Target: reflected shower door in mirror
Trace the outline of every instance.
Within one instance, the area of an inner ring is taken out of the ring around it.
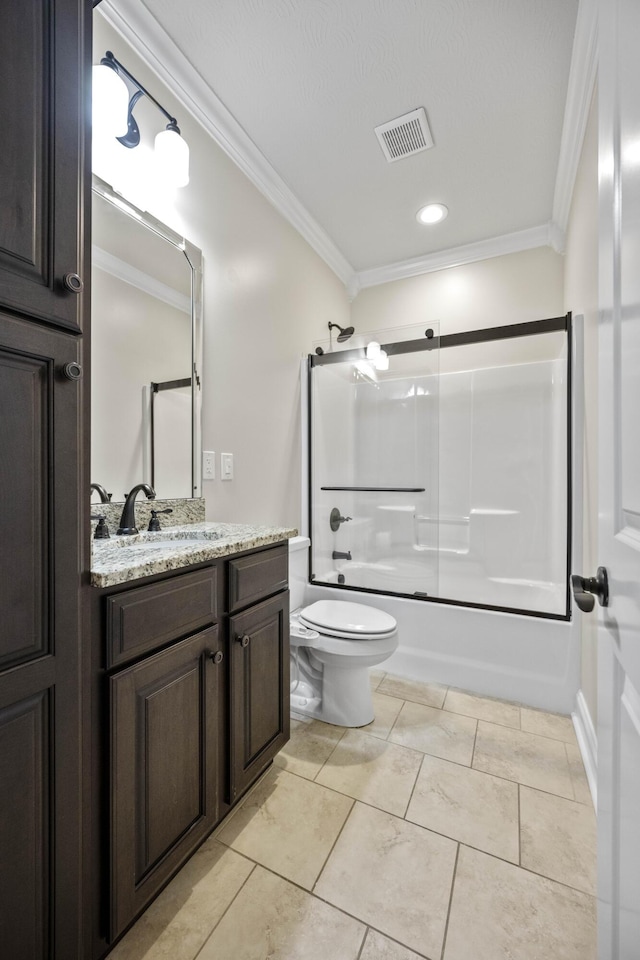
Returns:
[[[202,253],[188,241],[146,213],[140,211],[118,196],[108,185],[94,176],[92,215],[92,480],[103,484],[117,502],[136,484],[145,481],[155,488],[159,499],[200,497],[200,440],[202,312]]]

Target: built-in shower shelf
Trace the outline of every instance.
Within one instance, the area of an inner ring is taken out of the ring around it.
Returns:
[[[458,516],[452,517],[433,515],[417,515],[415,519],[420,522],[430,523],[444,525],[454,525],[465,526],[469,524],[470,520],[469,516]]]
[[[419,552],[432,553],[440,555],[454,555],[463,556],[468,555],[469,551],[468,549],[461,549],[415,544],[413,546],[413,550]]]

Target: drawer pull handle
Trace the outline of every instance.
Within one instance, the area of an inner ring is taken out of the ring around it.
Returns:
[[[217,651],[209,654],[210,659],[212,660],[214,664],[218,664],[222,662],[224,658],[224,655],[222,651]]]
[[[245,648],[249,645],[250,641],[250,636],[246,634],[238,638],[238,641],[243,648]]]

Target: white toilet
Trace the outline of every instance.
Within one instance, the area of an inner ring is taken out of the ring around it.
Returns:
[[[392,616],[372,606],[347,601],[319,600],[305,607],[304,596],[307,580],[309,539],[304,537],[296,537],[289,540],[291,607],[291,711],[341,726],[356,727],[366,725],[374,719],[374,714],[368,669],[385,661],[398,647],[397,623]]]

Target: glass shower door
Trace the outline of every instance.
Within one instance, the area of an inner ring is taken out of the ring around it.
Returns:
[[[315,582],[352,589],[425,597],[438,595],[439,407],[439,351],[437,335],[427,337],[420,327],[421,339],[382,342],[388,357],[388,367],[367,358],[366,335],[361,346],[311,358],[311,483],[312,577]]]

